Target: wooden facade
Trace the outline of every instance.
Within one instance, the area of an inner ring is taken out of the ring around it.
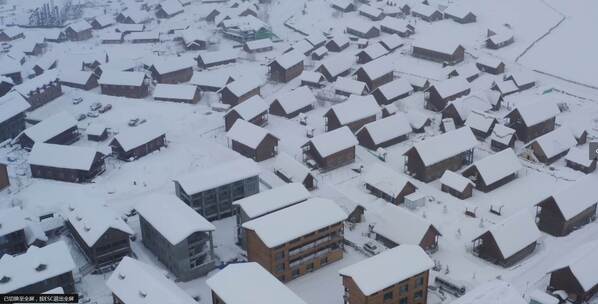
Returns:
[[[80,134],[76,125],[75,125],[45,141],[44,143],[65,145],[69,145],[75,142],[79,139]],[[24,149],[29,150],[32,148],[35,143],[34,140],[28,137],[26,132],[23,132],[17,139],[18,144]]]
[[[591,161],[589,166],[567,159],[566,160],[566,166],[574,170],[576,170],[582,172],[586,174],[589,174],[595,171],[597,166],[597,160],[595,159]]]
[[[566,219],[552,196],[551,196],[537,204],[538,209],[537,216],[537,225],[540,230],[549,234],[559,237],[568,235],[572,232],[580,227],[592,222],[596,219],[597,203],[595,203],[571,218],[570,219]]]
[[[0,163],[0,191],[1,191],[9,186],[10,186],[10,182],[9,178],[7,165],[3,163]],[[0,253],[1,255],[1,251]]]
[[[382,75],[375,77],[370,76],[362,67],[355,72],[358,81],[365,82],[370,92],[376,89],[381,86],[390,82],[394,79],[392,70],[390,70],[386,73]]]
[[[325,126],[327,131],[331,131],[340,128],[347,125],[352,132],[356,132],[362,127],[368,123],[376,121],[376,115],[372,115],[364,118],[359,119],[355,121],[349,122],[345,124],[341,124],[340,120],[338,119],[337,115],[333,109],[331,109],[325,113],[324,117],[326,121],[326,125]]]
[[[367,127],[365,127],[358,130],[356,136],[358,140],[360,145],[367,148],[371,150],[376,150],[379,148],[383,148],[391,146],[399,143],[404,141],[408,139],[408,135],[406,134],[397,136],[386,141],[379,143],[375,143],[371,136]]]
[[[517,178],[517,173],[513,173],[503,177],[492,183],[488,184],[486,182],[481,175],[477,168],[475,164],[463,171],[462,175],[466,177],[471,179],[475,179],[476,189],[486,193],[494,190],[504,185]]]
[[[304,70],[304,62],[303,60],[291,66],[286,68],[281,65],[276,60],[269,64],[269,70],[270,80],[280,82],[286,83],[299,76]]]
[[[415,192],[417,187],[410,182],[406,182],[403,188],[399,193],[388,193],[380,189],[373,184],[365,183],[366,189],[373,195],[381,198],[390,203],[397,205],[403,204],[405,200],[405,196]]]
[[[467,151],[450,157],[434,164],[427,166],[425,165],[416,149],[412,148],[404,154],[407,158],[406,166],[408,174],[424,182],[429,182],[441,177],[446,170],[456,171],[460,169],[461,167],[470,163],[473,157],[473,149]]]
[[[432,61],[437,62],[445,63],[449,65],[454,65],[463,61],[464,59],[465,51],[464,47],[459,45],[452,53],[448,53],[414,45],[412,51],[412,56],[423,59]]]
[[[572,271],[570,265],[550,272],[550,278],[548,288],[549,291],[562,290],[566,292],[572,301],[570,302],[577,304],[588,303],[598,291],[598,284],[595,285],[588,290],[587,290],[582,286],[574,272]]]
[[[31,110],[38,108],[63,95],[61,84],[57,77],[56,79],[49,82],[38,88],[36,88],[28,92],[20,92],[31,105]],[[37,77],[43,77],[42,75]]]
[[[162,147],[166,146],[165,134],[163,134],[141,145],[125,151],[121,144],[119,143],[117,138],[114,138],[110,144],[111,149],[113,154],[115,154],[118,159],[122,160],[127,161],[131,159],[137,159],[146,155],[154,151],[158,150]]]
[[[132,250],[130,246],[129,235],[128,233],[112,228],[110,228],[104,232],[100,238],[91,246],[87,244],[79,233],[69,221],[65,221],[65,225],[70,232],[73,238],[82,250],[92,264],[96,266],[96,268],[100,268],[118,263],[124,256],[131,256]]]
[[[352,278],[348,276],[342,276],[342,280],[345,292],[344,299],[345,304],[427,304],[429,270],[415,275],[401,282],[392,285],[371,295],[367,296],[362,292]]]
[[[233,108],[224,115],[225,127],[225,131],[229,131],[238,119],[242,119],[247,121],[257,126],[263,126],[267,124],[268,120],[268,110],[260,113],[254,117],[249,118],[249,117],[245,118],[241,117],[241,115]]]
[[[470,94],[471,90],[470,88],[466,88],[449,96],[441,96],[438,91],[434,85],[433,85],[426,90],[426,105],[425,103],[426,108],[434,111],[439,112],[443,110],[447,106],[450,101],[456,100],[456,99]]]
[[[221,102],[232,106],[238,105],[240,103],[254,96],[259,95],[260,95],[260,86],[258,86],[244,93],[240,96],[238,96],[234,93],[227,87],[224,87],[220,92],[221,98]]]
[[[526,246],[509,257],[504,257],[501,252],[491,232],[488,231],[477,238],[473,240],[474,246],[473,250],[475,255],[483,259],[506,268],[514,265],[533,253],[536,247],[537,242],[535,241]]]
[[[30,170],[33,178],[38,178],[49,179],[67,182],[77,183],[90,182],[98,175],[105,171],[104,155],[98,152],[95,156],[91,166],[88,170],[75,169],[69,168],[63,168],[46,166],[30,164]]]
[[[83,82],[83,81],[78,83],[70,82],[63,80],[59,80],[62,85],[70,87],[88,91],[94,88],[98,87],[98,78],[94,73],[90,73],[88,79]],[[82,80],[84,79],[79,79]]]
[[[523,119],[517,110],[514,110],[506,116],[509,120],[508,127],[513,128],[516,132],[517,138],[522,141],[527,143],[536,138],[552,131],[555,129],[556,117],[552,117],[539,123],[535,124],[531,126],[527,126],[523,120]]]
[[[188,82],[191,78],[193,74],[193,70],[192,65],[178,70],[165,73],[161,74],[153,65],[150,69],[151,74],[153,79],[159,83],[174,84]]]
[[[235,140],[231,140],[231,149],[246,157],[254,160],[258,162],[274,157],[275,157],[278,152],[278,143],[279,139],[272,134],[268,133],[264,139],[254,148],[248,146],[242,143]]]
[[[443,184],[441,186],[441,191],[449,194],[462,200],[466,199],[472,196],[473,190],[473,184],[467,184],[463,190],[461,190],[455,189],[447,185]]]
[[[138,86],[119,85],[113,84],[100,84],[102,94],[106,95],[123,97],[134,98],[139,98],[139,99],[147,97],[149,93],[149,85],[147,81],[143,81],[143,84]]]
[[[355,146],[339,151],[325,157],[322,157],[315,147],[311,141],[303,146],[303,154],[304,159],[310,159],[314,160],[317,164],[320,169],[325,170],[331,170],[345,165],[351,163],[355,161]]]

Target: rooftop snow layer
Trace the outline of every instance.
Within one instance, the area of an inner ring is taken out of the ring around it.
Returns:
[[[30,165],[58,168],[81,170],[87,171],[91,168],[98,152],[96,149],[88,147],[73,146],[54,144],[48,144],[39,142],[34,144],[28,159]]]
[[[226,137],[230,139],[240,143],[248,147],[253,149],[257,149],[260,143],[270,134],[271,134],[268,130],[246,121],[242,119],[237,119],[231,129],[227,132]]]
[[[130,235],[134,235],[134,232],[127,223],[108,206],[92,202],[79,202],[77,203],[69,203],[64,210],[65,217],[77,232],[85,243],[90,247],[94,246],[97,241],[111,228],[118,230]]]
[[[236,201],[232,205],[238,205],[245,213],[250,218],[256,218],[263,215],[295,204],[308,199],[311,195],[310,194],[301,183],[288,183],[290,184],[285,184]]]
[[[247,158],[241,158],[207,168],[202,168],[193,173],[178,179],[176,179],[187,194],[192,195],[200,192],[218,187],[222,185],[246,179],[260,174],[261,170],[259,166],[254,161]]]
[[[535,217],[526,210],[522,210],[498,223],[488,230],[493,237],[504,259],[507,259],[519,251],[538,240],[541,234],[535,222]]]
[[[24,112],[25,111],[30,108],[30,104],[17,92],[13,91],[13,92],[8,93],[0,98],[0,123],[4,122],[13,117]]]
[[[418,152],[425,166],[432,165],[466,151],[474,148],[479,144],[472,132],[470,128],[461,128],[456,130],[432,137],[414,144],[413,148]]]
[[[472,166],[476,167],[486,185],[489,185],[500,180],[501,179],[518,172],[522,167],[520,162],[516,154],[510,147],[506,149],[477,161]]]
[[[318,152],[321,157],[326,157],[338,152],[349,148],[354,147],[359,143],[348,127],[345,126],[319,135],[314,137],[310,141]]]
[[[460,192],[464,191],[468,184],[469,185],[473,185],[473,182],[467,178],[459,174],[449,170],[446,170],[443,174],[440,180],[440,183],[447,186]]]

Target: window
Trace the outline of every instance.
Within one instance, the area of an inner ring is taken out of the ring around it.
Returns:
[[[328,262],[328,257],[325,257],[321,259],[320,264],[323,265],[327,264]]]
[[[309,263],[308,265],[307,263],[306,270],[306,271],[311,272],[309,271],[313,271],[314,267],[314,264],[313,263]]]
[[[401,298],[399,302],[399,304],[408,304],[408,298],[404,297],[406,298]]]
[[[275,260],[279,261],[279,260],[283,259],[285,255],[284,252],[285,251],[278,251],[280,252],[276,252],[275,255]]]
[[[416,280],[416,287],[422,287],[424,284],[424,278],[422,274],[421,276],[419,276]]]
[[[417,291],[414,295],[414,300],[419,300],[423,298],[423,291],[419,290],[421,291]]]
[[[384,301],[392,300],[393,298],[393,292],[391,291],[384,293],[383,300],[384,298]]]
[[[297,267],[297,269],[294,269],[292,272],[292,277],[295,278],[299,276],[300,275],[300,271]]]
[[[400,290],[401,294],[407,293],[409,289],[408,287],[409,287],[407,283],[404,284],[400,286]]]
[[[285,264],[283,263],[278,264],[276,265],[275,272],[283,272],[285,269]]]

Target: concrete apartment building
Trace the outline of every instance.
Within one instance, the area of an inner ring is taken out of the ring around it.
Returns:
[[[287,282],[343,258],[344,222],[348,216],[337,204],[330,200],[319,198],[313,198],[304,202],[261,217],[245,223],[241,226],[245,229],[247,244],[247,257],[250,262],[257,262],[281,281]]]
[[[143,243],[180,281],[187,281],[204,275],[215,268],[215,258],[213,246],[212,232],[216,229],[213,225],[175,196],[163,194],[165,195],[153,195],[135,207],[139,215]]]

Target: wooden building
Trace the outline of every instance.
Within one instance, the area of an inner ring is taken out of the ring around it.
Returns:
[[[513,43],[514,42],[514,38],[513,34],[509,33],[498,33],[487,38],[485,42],[487,48],[492,49],[499,49],[503,47],[507,46]]]
[[[446,170],[456,171],[463,166],[471,163],[473,159],[473,152],[478,143],[470,129],[466,128],[462,128],[415,143],[413,147],[403,154],[407,158],[405,164],[405,171],[407,174],[425,182],[429,182],[441,177]]]
[[[206,92],[218,92],[223,88],[230,83],[234,81],[234,78],[228,74],[217,70],[212,71],[208,71],[196,72],[195,71],[189,83],[198,87],[201,91]]]
[[[526,143],[536,138],[554,130],[556,117],[560,112],[557,106],[550,100],[539,100],[534,102],[528,103],[517,107],[510,112],[505,117],[509,120],[507,126],[515,130],[518,139]]]
[[[244,120],[253,124],[257,126],[265,126],[268,122],[268,106],[264,100],[258,95],[256,95],[241,103],[235,106],[227,111],[224,116],[225,126],[225,131],[229,131],[238,119]]]
[[[372,231],[375,235],[376,240],[385,245],[385,247],[392,248],[405,245],[410,246],[415,245],[420,247],[430,255],[438,250],[438,239],[442,236],[435,226],[427,220],[407,209],[402,207],[387,204],[382,207],[377,215],[377,220],[373,225]]]
[[[514,148],[515,140],[516,142],[515,130],[505,126],[501,124],[496,124],[493,129],[492,133],[490,137],[491,145],[491,149],[494,151],[500,151],[509,148]]]
[[[336,35],[328,41],[325,45],[326,48],[331,52],[337,52],[335,53],[341,52],[350,46],[350,42],[349,38],[345,35]]]
[[[411,15],[415,17],[417,17],[427,22],[434,22],[443,19],[443,14],[437,9],[430,5],[423,4],[419,4],[411,8]]]
[[[87,40],[92,38],[92,27],[86,20],[82,20],[69,25],[66,27],[65,32],[67,39],[71,41],[80,41]]]
[[[23,210],[19,207],[12,207],[0,209],[0,221],[2,225],[0,228],[0,253],[2,256],[7,255],[17,255],[26,252],[29,245],[29,240],[31,236],[30,230],[28,222],[25,218],[27,216]],[[6,164],[0,164],[0,180],[3,182],[8,181],[4,179],[6,172]]]
[[[278,152],[278,146],[279,138],[274,135],[263,128],[241,119],[238,119],[227,133],[226,137],[230,140],[229,147],[233,150],[248,158],[250,158],[258,162],[274,157],[275,157]]]
[[[63,95],[61,84],[59,80],[58,73],[54,70],[48,71],[21,84],[14,87],[14,89],[24,97],[31,105],[31,110],[38,108],[54,100]]]
[[[260,95],[260,89],[261,85],[254,79],[245,78],[243,79],[238,79],[228,84],[222,89],[219,91],[222,103],[234,106],[243,102],[256,95]]]
[[[316,68],[314,71],[319,72],[325,77],[327,81],[331,82],[335,81],[337,77],[341,76],[342,77],[347,76],[351,73],[351,68],[354,62],[354,59],[352,55],[341,53],[343,54],[337,54],[333,56],[330,56],[322,61]]]
[[[37,143],[44,143],[64,145],[69,145],[77,141],[80,135],[77,126],[76,120],[71,116],[65,112],[60,112],[45,119],[29,128],[26,129],[17,136],[14,141],[24,149],[29,150]]]
[[[262,38],[264,39],[260,39],[244,42],[243,47],[244,51],[248,53],[261,53],[271,51],[273,50],[273,44],[271,39],[269,38]]]
[[[344,126],[348,126],[352,132],[355,132],[367,123],[375,121],[380,112],[380,108],[372,95],[364,96],[351,95],[347,101],[333,106],[324,114],[325,122],[325,127],[327,131],[331,131],[340,128]]]
[[[100,16],[95,17],[90,21],[90,25],[91,25],[93,29],[97,30],[105,28],[110,26],[114,24],[115,20],[113,16],[107,15],[102,15]]]
[[[145,73],[139,72],[133,72],[110,70],[106,70],[102,72],[98,82],[101,88],[101,93],[105,95],[134,98],[144,98],[148,96],[149,92],[149,80]]]
[[[282,282],[287,282],[318,269],[343,258],[344,236],[344,225],[347,215],[336,203],[327,199],[313,198],[306,201],[269,214],[247,222],[242,225],[244,229],[247,242],[247,255],[248,261],[258,263]],[[309,221],[304,220],[309,217]]]
[[[474,13],[467,9],[459,5],[451,5],[443,11],[444,19],[450,19],[458,23],[464,24],[473,23],[477,21],[477,17]]]
[[[314,60],[318,61],[323,59],[324,57],[328,55],[328,50],[323,46],[321,46],[313,51],[311,54],[311,59]]]
[[[536,204],[537,208],[537,224],[540,230],[557,237],[565,236],[587,224],[595,221],[598,201],[598,190],[596,186],[597,179],[591,175],[588,175],[574,182],[566,188],[553,194]]]
[[[93,148],[41,143],[36,143],[32,149],[28,160],[30,167],[32,178],[38,178],[51,179],[68,182],[82,183],[92,181],[98,175],[105,171],[104,155]]]
[[[499,121],[494,117],[485,113],[474,110],[472,110],[467,117],[465,124],[465,126],[470,127],[476,138],[483,141],[491,135],[494,127]]]
[[[399,35],[395,34],[391,34],[391,35],[386,36],[379,40],[377,44],[381,44],[384,48],[386,48],[388,52],[393,52],[404,45],[404,41],[403,40]]]
[[[0,267],[3,271],[3,279],[0,285],[0,293],[5,294],[41,294],[56,288],[62,288],[63,292],[68,294],[76,292],[73,272],[75,272],[76,266],[70,253],[70,249],[64,241],[59,241],[40,248],[34,246],[30,247],[27,252],[22,254],[13,256],[8,254],[2,256],[0,260]]]
[[[294,118],[301,113],[305,113],[312,110],[316,102],[316,98],[310,89],[306,86],[301,86],[291,91],[280,94],[274,99],[269,108],[269,113],[275,115],[284,117],[288,119]]]
[[[177,0],[165,0],[158,4],[156,8],[156,12],[155,13],[157,18],[161,18],[163,19],[167,18],[171,18],[175,16],[184,12],[184,9],[182,4]]]
[[[595,171],[597,163],[597,158],[591,159],[588,156],[588,152],[586,148],[574,147],[569,150],[569,151],[565,157],[566,166],[574,170],[580,171],[586,174],[589,174]]]
[[[282,55],[278,57],[273,61],[269,65],[269,78],[274,81],[278,82],[282,82],[286,83],[299,76],[304,70],[304,59],[305,57],[303,53],[296,51],[292,51]]]
[[[412,130],[406,115],[393,115],[382,119],[372,122],[366,124],[358,130],[355,133],[360,145],[374,151],[378,150],[380,148],[385,148],[396,144],[405,141],[408,137]]]
[[[25,36],[22,30],[17,26],[13,26],[11,27],[7,27],[1,30],[0,31],[0,42],[7,42],[12,41],[17,39],[21,39],[25,38]]]
[[[481,71],[495,75],[497,75],[501,74],[505,72],[505,63],[501,60],[495,57],[484,56],[480,56],[482,57],[479,57],[476,63],[477,68]]]
[[[182,84],[172,84],[158,83],[155,87],[153,92],[153,96],[154,100],[174,102],[189,103],[194,104],[198,102],[201,98],[202,93],[200,89],[196,85]]]
[[[414,93],[414,89],[407,80],[400,78],[402,79],[396,79],[380,86],[373,90],[371,93],[380,105],[388,105],[392,104],[397,101],[407,97]]]
[[[597,264],[595,261],[596,252],[598,249],[598,242],[593,241],[572,249],[571,252],[549,270],[550,277],[549,284],[547,288],[548,291],[564,291],[567,295],[570,302],[578,304],[590,302],[592,298],[598,291],[598,281],[594,275],[598,269]]]
[[[127,129],[116,135],[110,143],[110,145],[112,152],[118,159],[126,161],[137,159],[153,152],[161,148],[166,146],[165,132],[162,128],[153,124],[147,123],[136,127]]]
[[[7,164],[0,162],[0,191],[1,191],[10,186],[10,181],[8,173],[8,169]]]
[[[473,190],[475,184],[469,179],[450,170],[446,170],[442,176],[440,180],[441,186],[441,191],[448,193],[453,196],[462,200],[466,199],[472,196]]]
[[[387,33],[392,34],[396,34],[403,38],[408,37],[415,33],[415,27],[406,20],[397,18],[384,18],[380,24],[381,31]]]
[[[100,123],[92,123],[86,128],[87,139],[90,141],[102,142],[108,138],[108,130],[106,126]]]
[[[260,167],[252,160],[242,157],[242,158],[211,167],[199,169],[189,175],[174,179],[176,195],[188,205],[205,218],[211,221],[223,218],[228,217],[234,214],[234,210],[232,205],[233,201],[255,194],[259,192],[259,181]]]
[[[8,139],[14,138],[20,134],[26,128],[25,119],[25,112],[30,108],[30,104],[18,93],[13,91],[1,97],[0,98],[0,116],[0,142],[3,142]]]
[[[461,78],[455,78],[446,80],[431,86],[424,92],[425,104],[425,108],[433,111],[440,112],[447,106],[449,102],[470,94],[471,90],[469,83],[465,80]]]
[[[196,59],[198,63],[198,68],[206,69],[218,66],[225,65],[236,62],[238,55],[236,52],[228,51],[224,51],[216,51],[208,52],[204,51],[199,53]]]
[[[534,76],[531,73],[522,71],[516,71],[504,75],[504,80],[510,80],[514,82],[518,89],[518,91],[523,91],[531,88],[535,86],[536,81]]]
[[[312,88],[321,88],[325,85],[324,83],[326,80],[322,74],[318,72],[307,71],[303,71],[303,72],[299,77],[300,82],[300,86],[306,86]]]
[[[359,143],[349,128],[345,126],[319,135],[310,140],[302,146],[303,156],[303,161],[313,167],[317,167],[325,171],[331,170],[350,163],[354,162],[355,158],[355,147]]]
[[[413,245],[403,245],[385,251],[379,254],[339,270],[345,291],[343,297],[344,304],[387,303],[416,304],[427,303],[429,276],[429,271],[435,264],[422,249]]]
[[[537,241],[540,236],[540,232],[535,224],[534,219],[527,210],[523,210],[503,220],[484,232],[473,240],[473,254],[483,259],[506,268],[514,265],[533,253],[536,247]]]
[[[349,97],[352,95],[363,96],[368,93],[368,88],[366,83],[361,81],[346,77],[338,77],[332,86],[335,94],[345,97]]]
[[[334,9],[339,11],[343,13],[350,12],[355,10],[355,5],[349,0],[333,0],[331,3],[331,7]]]
[[[301,183],[306,189],[310,190],[314,190],[317,186],[317,181],[309,169],[304,165],[287,154],[282,152],[277,155],[273,169],[274,173],[282,180],[287,183]]]
[[[205,281],[211,290],[211,304],[245,304],[248,300],[269,303],[302,304],[308,304],[271,274],[259,264],[254,262],[248,262],[246,263],[236,263],[230,264],[207,280]]]
[[[361,5],[359,8],[358,12],[360,16],[364,16],[372,21],[378,21],[382,20],[385,16],[383,11],[379,8],[368,5]]]
[[[380,29],[375,25],[370,24],[366,22],[359,22],[352,24],[348,25],[346,29],[346,33],[356,36],[360,38],[369,39],[374,38],[380,36]]]
[[[508,148],[477,161],[463,171],[462,175],[474,182],[477,189],[484,192],[489,192],[498,188],[506,184],[515,179],[522,168],[520,161],[514,151],[510,148]]]
[[[112,266],[119,262],[124,256],[131,256],[132,252],[129,238],[135,233],[109,206],[96,203],[82,202],[77,203],[71,203],[64,209],[66,222],[65,225],[76,243],[86,256],[89,262],[99,269]]]
[[[465,48],[458,43],[450,41],[426,41],[422,42],[418,42],[413,45],[412,52],[412,56],[423,59],[442,63],[448,65],[454,65],[463,61],[464,60]]]
[[[403,176],[389,168],[376,163],[367,167],[363,181],[366,189],[371,194],[377,197],[379,197],[392,204],[398,205],[403,204],[405,200],[405,196],[415,192],[417,188],[414,184],[410,182],[406,176]]]
[[[536,160],[548,165],[553,163],[568,153],[570,148],[575,147],[576,141],[571,132],[565,126],[557,129],[532,140],[526,147],[527,149],[531,150]]]
[[[470,83],[479,78],[479,77],[481,73],[477,66],[475,64],[471,63],[472,64],[468,64],[457,67],[450,67],[447,74],[448,78],[460,77],[465,79]]]
[[[173,58],[170,58],[159,60],[153,63],[149,70],[151,73],[152,77],[156,82],[169,84],[184,83],[189,81],[193,75],[193,62],[187,57],[177,57]]]
[[[363,65],[354,73],[359,81],[365,82],[370,92],[376,89],[381,86],[393,81],[394,65],[390,62],[391,60],[389,56],[384,56],[369,62]]]
[[[79,89],[88,91],[97,87],[98,87],[98,77],[94,73],[90,71],[70,70],[66,71],[62,69],[60,76],[60,81],[61,85]]]
[[[385,55],[389,52],[382,44],[378,43],[374,43],[362,49],[356,54],[357,58],[357,63],[362,64],[364,64],[381,57]]]

